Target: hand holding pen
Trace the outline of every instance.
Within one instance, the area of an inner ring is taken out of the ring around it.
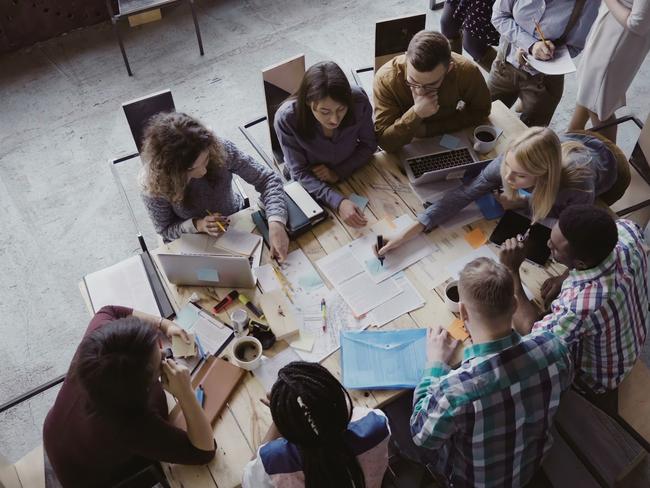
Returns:
[[[229,218],[216,213],[213,213],[206,209],[207,216],[195,221],[195,226],[198,232],[205,233],[211,235],[218,236],[225,232],[229,224]]]

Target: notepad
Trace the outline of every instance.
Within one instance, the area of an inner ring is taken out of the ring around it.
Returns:
[[[275,290],[262,294],[260,298],[260,305],[268,323],[276,337],[279,340],[285,339],[291,337],[299,332],[299,324],[293,307],[288,300],[284,293],[280,290]]]
[[[466,234],[465,234],[464,238],[472,248],[476,249],[484,245],[487,241],[487,235],[479,228],[477,228]]]
[[[171,346],[174,357],[191,357],[196,354],[195,341],[194,334],[189,334],[190,338],[190,342],[189,343],[184,340],[178,336],[173,336],[171,342]]]
[[[244,256],[250,256],[262,240],[261,236],[232,229],[234,230],[229,230],[217,238],[214,245],[217,248],[236,254]]]
[[[207,312],[192,303],[188,303],[182,309],[177,312],[175,322],[189,333],[199,337],[203,348],[206,353],[212,355],[217,354],[222,351],[234,336],[234,331],[229,327]]]
[[[463,341],[470,337],[465,327],[463,320],[457,318],[452,321],[448,326],[446,330],[453,338],[462,342]]]

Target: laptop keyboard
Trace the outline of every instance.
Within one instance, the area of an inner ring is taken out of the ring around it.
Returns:
[[[474,161],[471,154],[467,148],[452,150],[435,154],[412,158],[407,160],[407,162],[415,178],[419,178],[426,173],[462,166],[473,163]]]

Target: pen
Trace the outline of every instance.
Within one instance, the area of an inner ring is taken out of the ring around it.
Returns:
[[[377,251],[379,254],[379,250],[384,246],[383,235],[379,234],[381,235],[377,235]],[[378,254],[378,258],[382,267],[383,267],[385,257]]]
[[[530,234],[531,228],[530,226],[529,226],[525,233],[522,236],[521,234],[517,235],[517,241],[520,242],[525,242],[528,238]]]
[[[201,406],[203,408],[205,404],[205,393],[204,388],[200,384],[195,391],[195,393],[197,400]]]
[[[196,335],[195,338],[196,345],[200,355],[203,360],[205,359],[206,355],[198,335]]]
[[[327,329],[327,325],[326,306],[326,302],[324,298],[321,301],[322,322],[322,330],[324,333]]]
[[[231,292],[213,307],[214,312],[218,314],[224,310],[229,306],[239,297],[239,293],[235,290],[232,290]]]
[[[250,310],[258,317],[261,319],[265,319],[263,312],[262,312],[256,307],[254,303],[249,300],[246,296],[240,293],[238,297],[240,302],[243,304]]]
[[[219,221],[215,221],[215,222],[222,232],[225,232],[225,228],[224,227]],[[213,216],[214,214],[210,212],[210,211],[206,209],[206,213],[207,212],[209,216]]]

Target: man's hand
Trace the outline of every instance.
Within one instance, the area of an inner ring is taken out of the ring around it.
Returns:
[[[339,215],[344,222],[352,227],[363,227],[367,224],[367,220],[358,206],[348,199],[343,199],[339,205],[338,210]]]
[[[455,350],[459,343],[459,341],[454,339],[445,329],[437,325],[435,325],[427,330],[427,358],[430,363],[435,362],[441,362],[450,365]]]
[[[215,215],[210,215],[195,221],[195,227],[199,233],[206,233],[214,236],[218,236],[222,234],[225,229],[226,231],[230,222],[229,218],[224,216],[213,214]]]
[[[439,110],[438,97],[437,93],[429,95],[418,95],[413,92],[414,104],[414,110],[417,115],[422,119],[430,117],[436,114]]]
[[[552,301],[558,296],[562,286],[562,284],[567,277],[569,272],[566,272],[561,275],[549,278],[543,282],[541,289],[541,298],[543,299],[545,308],[548,309]]]
[[[289,238],[285,227],[282,223],[275,221],[271,221],[269,224],[269,240],[271,257],[281,263],[286,259],[288,253],[289,243]]]
[[[524,243],[517,240],[517,238],[510,238],[504,242],[501,248],[500,255],[499,255],[501,263],[505,266],[514,274],[519,272],[519,269],[525,258],[525,254],[526,252]]]
[[[531,51],[534,58],[545,61],[552,59],[554,55],[555,47],[552,42],[547,40],[546,42],[542,41],[538,41],[532,46]]]
[[[338,182],[339,178],[337,174],[325,165],[323,164],[319,164],[311,168],[315,176],[320,180],[324,182],[332,184]]]

